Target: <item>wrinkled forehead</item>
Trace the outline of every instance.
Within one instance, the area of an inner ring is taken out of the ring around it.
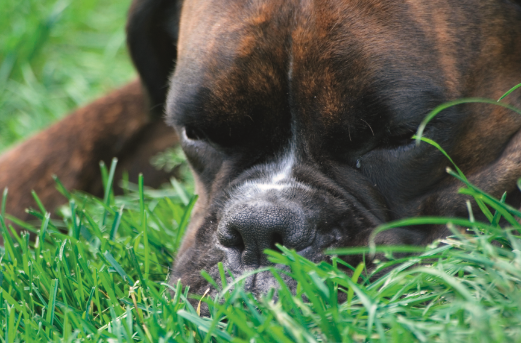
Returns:
[[[217,53],[222,60],[252,53],[256,49],[262,49],[262,44],[269,43],[271,48],[275,48],[274,36],[296,48],[297,52],[311,42],[319,45],[321,39],[340,45],[359,40],[367,42],[367,38],[374,40],[392,37],[401,26],[399,22],[403,20],[403,16],[395,16],[399,12],[403,12],[403,8],[391,2],[370,0],[362,1],[342,0],[338,1],[320,0],[186,0],[183,6],[178,51],[181,64],[184,57],[203,59],[212,57]],[[272,36],[269,42],[262,39],[268,36]],[[392,41],[386,43],[392,45]]]
[[[222,69],[228,67],[238,58],[245,58],[252,55],[263,46],[271,50],[284,48],[280,45],[276,47],[278,39],[273,39],[275,34],[278,38],[287,36],[291,23],[290,16],[294,14],[293,0],[254,0],[250,1],[234,0],[190,0],[184,2],[182,12],[178,45],[178,57],[177,66],[183,66],[182,70],[196,72],[203,68],[210,74],[214,68]]]
[[[350,119],[345,113],[381,113],[383,105],[392,113],[403,113],[403,105],[407,99],[418,99],[418,92],[434,95],[437,101],[441,94],[455,87],[459,72],[453,53],[458,51],[457,25],[447,19],[446,7],[453,7],[451,11],[468,12],[468,7],[446,4],[445,10],[435,6],[441,1],[325,0],[185,0],[183,7],[179,35],[177,64],[170,88],[169,106],[176,109],[175,117],[182,113],[191,113],[191,120],[197,119],[196,113],[205,113],[208,118],[212,115],[233,122],[251,119],[243,114],[253,107],[260,108],[266,113],[286,104],[304,119],[306,113],[321,113],[320,119],[324,125],[335,125],[341,119]],[[423,113],[425,109],[408,106],[411,112]],[[206,103],[207,108],[193,108]],[[439,37],[443,38],[443,44],[437,44]],[[257,99],[258,103],[250,104],[251,99]],[[465,65],[465,59],[460,56],[459,60]],[[415,101],[421,106],[426,101]],[[435,67],[441,63],[443,70]]]
[[[388,53],[395,48],[402,51],[403,41],[396,37],[407,38],[396,33],[403,30],[401,23],[403,9],[389,1],[316,0],[186,0],[183,6],[180,29],[176,79],[182,83],[199,81],[206,84],[226,71],[233,73],[240,67],[244,73],[261,73],[268,74],[283,71],[290,74],[299,73],[301,83],[312,76],[317,83],[317,75],[306,75],[311,65],[320,74],[334,73],[341,78],[349,75],[342,75],[342,70],[355,69],[364,76],[377,72],[379,68],[384,68],[384,62],[378,63],[379,56],[393,56],[396,60],[400,57]],[[370,60],[370,70],[362,71],[361,62]]]

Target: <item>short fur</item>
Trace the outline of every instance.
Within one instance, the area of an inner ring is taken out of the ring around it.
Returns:
[[[153,99],[164,106],[168,122],[176,128],[195,175],[200,198],[175,265],[173,283],[179,278],[195,292],[204,292],[209,286],[199,273],[202,268],[218,279],[217,262],[222,262],[236,274],[268,264],[261,252],[279,242],[316,261],[323,260],[322,250],[333,247],[365,245],[372,230],[381,223],[410,216],[427,215],[466,216],[465,197],[456,193],[460,185],[444,171],[450,164],[442,154],[427,143],[416,147],[410,138],[425,115],[440,103],[463,97],[497,98],[521,80],[521,10],[518,2],[501,0],[429,1],[337,0],[189,0],[181,1],[135,0],[129,17],[128,42],[135,63]],[[480,104],[465,104],[445,110],[430,123],[424,135],[439,142],[474,184],[499,197],[507,190],[509,203],[519,207],[520,197],[515,182],[521,174],[521,117],[504,108]],[[445,228],[420,226],[393,230],[377,235],[377,244],[425,244],[448,234]],[[247,285],[253,291],[263,292],[274,283],[267,274],[250,278]],[[521,97],[518,91],[505,101],[521,108]]]
[[[56,174],[67,189],[81,190],[100,196],[103,192],[98,162],[103,161],[109,166],[113,156],[119,159],[116,177],[121,178],[123,169],[128,171],[130,180],[137,183],[138,173],[144,173],[147,185],[156,187],[167,181],[172,174],[154,169],[149,163],[151,156],[179,142],[174,131],[162,122],[151,117],[139,82],[135,81],[76,111],[57,123],[4,153],[0,157],[0,191],[7,187],[9,191],[6,213],[25,221],[35,218],[25,212],[26,207],[38,208],[30,193],[33,189],[45,205],[47,210],[53,212],[67,200],[58,192],[52,176]]]

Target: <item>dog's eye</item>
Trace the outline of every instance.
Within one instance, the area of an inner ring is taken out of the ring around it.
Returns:
[[[406,130],[401,132],[391,133],[382,140],[380,144],[380,149],[393,152],[403,152],[408,150],[414,148],[415,142],[412,136],[414,135],[415,131],[410,130]]]
[[[414,133],[415,132],[408,132],[406,133],[394,136],[388,137],[386,144],[388,148],[392,149],[397,147],[406,146],[410,144],[414,141],[412,137]]]
[[[188,138],[190,140],[207,140],[207,135],[201,130],[195,127],[190,126],[186,126],[184,129],[186,138]]]

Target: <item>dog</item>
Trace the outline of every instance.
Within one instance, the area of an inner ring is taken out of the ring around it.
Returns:
[[[66,161],[59,170],[74,168],[68,187],[90,188],[92,171],[77,161],[97,161],[111,151],[139,164],[157,137],[162,137],[162,117],[175,128],[194,175],[199,198],[172,273],[171,282],[181,281],[199,295],[210,287],[199,271],[204,270],[219,281],[218,262],[236,275],[270,264],[263,251],[281,244],[316,262],[326,260],[324,249],[367,245],[370,235],[379,224],[402,218],[423,215],[467,216],[466,197],[457,193],[461,184],[445,173],[450,161],[429,144],[416,145],[411,138],[421,121],[433,108],[445,102],[464,97],[498,98],[521,79],[521,2],[517,0],[245,0],[133,0],[127,24],[128,47],[149,101],[146,105],[136,84],[99,103],[88,107],[0,158],[1,182],[22,174],[16,171],[29,170],[34,161],[17,158],[27,152],[41,159],[52,155],[59,159],[72,154],[28,149],[45,145],[64,152],[78,146],[77,158]],[[426,127],[425,136],[438,142],[473,183],[498,198],[507,191],[507,203],[520,208],[521,195],[515,184],[521,173],[521,117],[506,108],[486,104],[470,103],[445,109]],[[376,235],[375,243],[424,245],[450,233],[439,225],[396,228]],[[259,273],[246,279],[246,289],[262,294],[276,284],[268,273]],[[521,107],[521,94],[518,90],[503,100],[512,106]],[[77,121],[95,123],[81,137],[73,124]],[[68,133],[68,138],[55,145],[51,130]],[[49,173],[44,164],[39,164],[32,180]],[[113,132],[120,121],[130,125],[124,132]],[[170,132],[165,134],[171,145],[179,139]],[[142,153],[132,159],[137,144],[143,144]],[[355,266],[360,257],[352,256],[345,260]],[[96,118],[85,118],[96,107]],[[135,113],[136,119],[128,120],[127,113]]]
[[[130,9],[127,30],[129,51],[157,114],[166,113],[166,121],[175,128],[196,180],[198,201],[172,273],[172,282],[180,280],[201,295],[211,285],[199,274],[202,269],[219,281],[218,262],[236,275],[270,264],[263,252],[279,243],[316,262],[328,259],[322,252],[329,248],[367,245],[370,234],[380,224],[402,218],[422,215],[467,216],[466,197],[457,193],[460,184],[445,172],[450,163],[435,147],[424,143],[416,145],[412,137],[421,121],[438,105],[459,98],[479,97],[497,98],[521,80],[521,2],[504,0],[393,0],[187,0],[183,1],[135,0]],[[473,183],[496,197],[508,192],[507,202],[519,208],[521,198],[515,182],[521,174],[521,117],[506,108],[486,104],[470,103],[445,109],[428,125],[424,135],[440,144]],[[450,233],[439,225],[396,228],[377,235],[374,243],[424,245]],[[247,278],[246,289],[262,294],[275,285],[274,279],[264,272]],[[521,93],[512,93],[505,102],[521,108]],[[360,257],[346,259],[354,266]]]

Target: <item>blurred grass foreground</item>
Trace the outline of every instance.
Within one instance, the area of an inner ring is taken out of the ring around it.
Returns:
[[[70,0],[2,0],[0,7],[1,18],[0,23],[0,153],[13,144],[46,127],[72,110],[121,85],[136,76],[126,51],[124,30],[127,12],[130,1],[126,0],[107,1],[93,0],[74,1]]]

